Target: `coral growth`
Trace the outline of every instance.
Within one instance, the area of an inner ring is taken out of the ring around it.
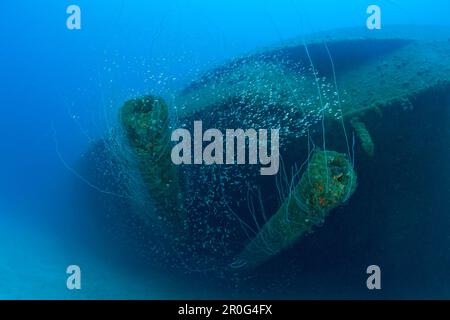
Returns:
[[[249,267],[257,265],[283,250],[303,235],[313,230],[314,226],[323,224],[325,217],[336,207],[342,204],[352,195],[356,188],[356,173],[346,155],[332,151],[317,151],[312,155],[307,168],[300,181],[281,206],[277,212],[264,226],[256,236],[245,248],[237,260],[240,267]]]
[[[183,207],[182,198],[178,182],[178,173],[170,158],[170,139],[168,127],[168,107],[162,99],[154,96],[146,96],[141,98],[127,101],[121,109],[120,120],[124,129],[130,145],[138,159],[138,163],[139,169],[147,187],[151,198],[155,203],[157,208],[161,212],[160,218],[165,225],[177,234],[181,234],[184,227],[184,219],[185,213]]]

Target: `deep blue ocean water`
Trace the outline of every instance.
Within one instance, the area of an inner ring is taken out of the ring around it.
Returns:
[[[404,118],[394,113],[381,124],[371,124],[374,136],[383,141],[375,162],[365,161],[363,154],[356,158],[360,184],[354,199],[331,216],[320,230],[301,241],[301,245],[281,255],[264,270],[244,279],[229,281],[228,275],[219,275],[148,265],[126,252],[126,244],[117,245],[99,217],[100,209],[90,200],[105,197],[84,181],[76,166],[91,142],[100,137],[117,122],[116,110],[125,100],[149,93],[164,95],[184,87],[207,70],[243,54],[319,31],[348,27],[365,28],[367,5],[374,4],[381,6],[383,28],[398,24],[414,26],[429,25],[450,27],[448,1],[303,1],[200,1],[124,1],[118,0],[28,1],[3,1],[0,5],[0,148],[0,298],[64,298],[268,298],[389,298],[450,298],[450,201],[450,147],[450,100],[444,97],[419,101],[414,113]],[[365,267],[376,263],[382,267],[383,287],[381,291],[367,291]],[[72,264],[80,265],[82,272],[82,289],[71,291],[66,288],[66,267]],[[82,12],[82,30],[67,30],[66,7],[77,4]],[[286,264],[293,264],[294,273],[277,268]],[[396,130],[409,133],[405,136],[396,135]]]

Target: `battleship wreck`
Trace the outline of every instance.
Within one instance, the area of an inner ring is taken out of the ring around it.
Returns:
[[[191,271],[214,270],[248,272],[274,258],[282,252],[300,244],[301,240],[317,230],[337,208],[351,201],[358,192],[360,176],[358,163],[372,162],[383,143],[371,131],[393,114],[401,116],[422,105],[417,102],[427,96],[450,96],[450,34],[441,30],[425,28],[386,28],[380,31],[344,30],[316,34],[251,53],[205,73],[171,98],[158,96],[153,93],[124,102],[117,114],[118,124],[83,155],[84,175],[101,187],[112,225],[135,240],[138,254],[174,264]],[[261,176],[257,167],[249,165],[175,165],[171,160],[171,132],[177,128],[192,130],[192,123],[201,119],[205,127],[223,130],[230,128],[278,128],[280,133],[280,170],[276,176]]]

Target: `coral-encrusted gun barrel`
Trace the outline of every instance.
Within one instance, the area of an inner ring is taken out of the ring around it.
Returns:
[[[170,134],[168,124],[168,107],[162,98],[148,95],[141,98],[127,101],[121,109],[120,120],[132,149],[138,160],[138,165],[144,181],[147,187],[151,198],[160,212],[161,222],[175,237],[184,235],[185,227],[185,211],[183,207],[183,201],[180,191],[177,168],[172,162],[170,156]]]
[[[322,223],[331,210],[345,202],[353,193],[356,188],[356,172],[346,155],[332,151],[322,151],[314,152],[308,166],[300,181],[278,210],[263,227],[252,241],[247,245],[234,262],[229,266],[236,269],[257,266],[289,246],[306,233],[311,232],[316,225]]]

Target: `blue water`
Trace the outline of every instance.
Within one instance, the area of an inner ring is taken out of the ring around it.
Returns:
[[[291,274],[276,271],[279,265],[271,264],[272,270],[229,283],[228,275],[201,273],[175,268],[165,272],[161,266],[149,266],[127,251],[124,242],[119,247],[108,231],[120,229],[120,221],[105,228],[99,215],[103,212],[90,200],[104,197],[83,180],[77,170],[80,157],[92,143],[117,122],[116,110],[125,100],[149,93],[164,95],[184,87],[208,70],[243,54],[319,31],[348,27],[365,28],[367,6],[376,2],[382,9],[383,29],[395,24],[447,26],[450,7],[447,1],[327,1],[266,0],[262,1],[125,1],[117,0],[29,1],[1,1],[0,8],[0,148],[0,298],[12,299],[41,298],[45,299],[98,298],[236,298],[450,298],[450,227],[448,194],[450,190],[449,167],[449,99],[435,102],[448,109],[425,109],[408,120],[417,124],[405,140],[403,150],[396,150],[398,144],[389,145],[392,129],[411,126],[397,119],[385,120],[385,125],[373,130],[387,142],[374,163],[364,163],[362,155],[358,170],[361,174],[357,198],[331,216],[319,234],[315,233],[302,242],[301,263],[288,253],[278,259],[288,264],[295,263],[296,272]],[[365,267],[371,264],[379,264],[383,271],[383,290],[375,292],[367,290]],[[66,289],[66,267],[72,264],[80,265],[82,272],[82,290]],[[66,8],[73,3],[81,7],[82,13],[82,30],[66,29]],[[406,229],[407,239],[395,234]],[[404,181],[411,181],[407,188]]]

